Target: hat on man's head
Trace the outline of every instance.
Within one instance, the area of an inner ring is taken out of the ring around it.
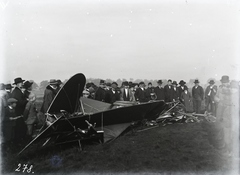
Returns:
[[[214,84],[215,83],[214,80],[210,80],[209,83],[210,84]]]
[[[149,81],[148,85],[152,85],[151,81],[150,83]]]
[[[114,85],[118,86],[119,85],[115,82],[111,82],[113,83],[110,85]]]
[[[52,85],[57,85],[58,83],[59,82],[55,79],[50,79],[50,80],[49,84]]]
[[[195,83],[199,83],[199,80],[197,79],[193,82]]]
[[[14,98],[9,98],[7,101],[8,104],[15,103],[18,101]]]
[[[58,85],[61,85],[62,83],[62,82],[59,78],[57,81]]]
[[[10,84],[6,84],[5,87],[5,89],[9,90],[13,88],[14,87]]]
[[[33,82],[26,81],[23,83],[23,87],[27,89],[31,87],[33,83]]]
[[[170,80],[169,78],[168,82],[172,82],[171,78]]]
[[[177,85],[177,82],[175,81],[174,80],[172,84],[174,85]]]
[[[14,83],[12,84],[16,84],[24,82],[24,81],[26,81],[21,79],[23,78],[19,77],[14,79]]]
[[[146,84],[144,82],[140,82],[139,85],[144,84]]]
[[[103,84],[105,84],[105,81],[104,80],[100,80],[100,85]]]
[[[110,86],[109,87],[112,85],[110,84],[112,83],[108,82],[107,81],[106,86]]]
[[[162,84],[163,83],[162,80],[158,80],[157,83]]]
[[[181,85],[185,85],[186,83],[186,82],[182,80],[178,83]]]
[[[229,76],[225,75],[223,76],[222,77],[220,81],[223,83],[228,83],[229,81]]]
[[[124,87],[125,86],[129,86],[129,85],[128,81],[124,81],[126,82],[123,82]]]

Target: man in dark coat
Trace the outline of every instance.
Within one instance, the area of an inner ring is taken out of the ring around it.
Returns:
[[[16,86],[12,92],[12,98],[13,98],[17,100],[16,109],[15,107],[15,112],[16,116],[20,116],[23,115],[25,108],[25,107],[27,103],[28,102],[23,93],[21,89],[24,81],[25,80],[21,80],[23,79],[19,77],[15,79],[13,84],[17,85]],[[23,118],[20,118],[16,120],[15,133],[15,140],[18,144],[19,143],[23,142],[26,136],[27,128],[26,124],[25,123]]]
[[[164,101],[165,100],[164,89],[162,86],[162,80],[158,80],[157,84],[158,82],[158,86],[156,87],[155,88],[154,92],[156,93],[157,99],[158,100],[163,100]]]
[[[201,104],[204,96],[204,92],[202,87],[199,85],[199,81],[197,80],[196,80],[194,81],[195,85],[192,89],[193,106],[194,112],[199,114],[201,111]]]
[[[15,112],[15,108],[17,103],[17,100],[13,98],[9,98],[7,101],[7,105],[8,104],[5,108],[5,114],[2,119],[2,125],[3,141],[4,145],[9,149],[9,147],[14,146],[11,144],[13,144],[15,140],[15,129],[16,121],[17,119],[23,117],[21,116],[16,116]]]
[[[177,86],[177,82],[175,81],[173,81],[172,86],[173,100],[174,101],[180,100],[179,99],[180,95],[179,97],[179,92]]]
[[[155,92],[154,91],[154,87],[153,87],[151,82],[148,83],[148,88],[144,91],[146,91],[146,97],[147,101],[154,100],[154,96]]]
[[[47,111],[53,100],[57,93],[58,84],[57,80],[53,79],[51,79],[49,84],[46,88],[44,92],[44,94],[42,106],[40,110],[44,115]]]
[[[178,90],[179,96],[180,97],[180,101],[182,101],[181,98],[181,94],[186,90],[184,89],[188,89],[186,85],[185,86],[186,82],[182,80],[179,82]]]
[[[100,80],[100,84],[97,90],[96,91],[95,96],[95,100],[101,101],[104,102],[105,100],[105,96],[106,92],[104,88],[105,88],[105,81],[104,80]]]
[[[128,82],[126,81],[124,82],[123,83],[123,88],[121,89],[120,100],[123,101],[133,101],[133,93],[131,89],[129,88],[130,86]]]
[[[135,100],[141,102],[147,102],[146,93],[144,87],[145,86],[144,82],[140,82],[139,84],[139,88],[137,88],[135,94],[134,93],[135,97]]]
[[[106,91],[105,98],[105,102],[113,104],[115,102],[120,100],[120,95],[121,93],[119,89],[118,91],[118,84],[115,82],[114,81],[111,85],[111,88],[110,89]]]
[[[217,92],[217,86],[213,84],[215,83],[214,80],[210,80],[209,84],[211,85],[207,86],[206,90],[205,91],[205,100],[206,108],[207,112],[211,112],[215,117],[216,113],[216,105],[214,99]]]
[[[165,101],[166,102],[172,102],[173,100],[173,93],[172,80],[168,80],[168,84],[164,86]]]

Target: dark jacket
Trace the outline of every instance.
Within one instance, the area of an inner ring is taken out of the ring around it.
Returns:
[[[115,102],[120,100],[120,96],[121,92],[119,90],[115,90],[115,94],[112,89],[110,89],[106,91],[105,98],[105,102],[113,104]]]
[[[145,90],[146,89],[142,90],[141,88],[137,88],[135,94],[134,93],[136,101],[142,102],[146,102],[147,100]]]
[[[207,87],[205,91],[205,96],[206,98],[210,98],[212,102],[213,100],[214,102],[214,98],[217,92],[217,86],[215,85],[211,88],[210,89],[211,85],[207,86]]]
[[[173,99],[175,101],[179,100],[180,94],[179,96],[179,92],[177,86],[174,90],[174,87],[172,87]]]
[[[146,96],[147,101],[148,101],[152,100],[151,95],[152,93],[156,93],[154,91],[154,87],[150,87],[152,88],[148,88],[145,90]]]
[[[181,94],[183,93],[186,88],[187,90],[187,86],[185,85],[181,86],[176,87],[178,88],[179,97],[181,98]]]
[[[162,86],[161,88],[158,86],[157,86],[154,91],[155,92],[157,96],[157,100],[165,100],[164,88]]]
[[[46,113],[51,103],[56,95],[57,92],[52,87],[48,85],[45,90],[43,99],[43,103],[40,111],[43,113]]]
[[[17,116],[22,115],[23,115],[24,110],[26,105],[28,101],[27,100],[24,96],[24,95],[21,90],[17,87],[12,91],[12,98],[15,98],[17,100],[17,104],[15,110]]]
[[[131,89],[127,89],[128,94],[126,96],[125,88],[123,88],[121,89],[120,100],[123,101],[133,101],[133,93]]]
[[[95,95],[95,100],[101,101],[104,102],[105,100],[105,96],[106,92],[103,88],[99,87],[96,92]]]
[[[173,100],[173,86],[168,87],[170,86],[169,85],[165,85],[164,87],[165,101],[168,102],[172,102]]]
[[[195,85],[192,89],[192,96],[193,100],[203,100],[204,96],[204,92],[202,87],[200,86],[199,85],[196,89]]]

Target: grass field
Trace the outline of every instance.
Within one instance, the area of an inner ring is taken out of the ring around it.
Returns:
[[[79,151],[75,144],[64,148],[56,147],[50,147],[45,149],[37,150],[31,149],[27,151],[20,157],[10,153],[2,157],[2,167],[5,173],[14,173],[19,164],[24,164],[33,165],[32,171],[34,174],[43,173],[66,174],[70,173],[95,174],[119,174],[117,173],[131,174],[135,173],[146,174],[154,173],[161,174],[228,174],[231,169],[231,159],[227,157],[220,151],[214,148],[211,144],[218,144],[217,142],[213,143],[216,129],[213,124],[201,123],[183,123],[164,126],[160,126],[155,128],[140,132],[130,131],[121,136],[117,139],[109,143],[94,145],[88,145],[84,146],[83,151]]]

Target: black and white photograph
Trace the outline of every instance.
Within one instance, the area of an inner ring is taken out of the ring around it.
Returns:
[[[240,1],[236,0],[68,0],[0,0],[0,101],[1,129],[0,141],[1,145],[0,168],[1,174],[11,175],[32,174],[74,174],[153,175],[157,174],[172,175],[240,175],[240,41]]]

